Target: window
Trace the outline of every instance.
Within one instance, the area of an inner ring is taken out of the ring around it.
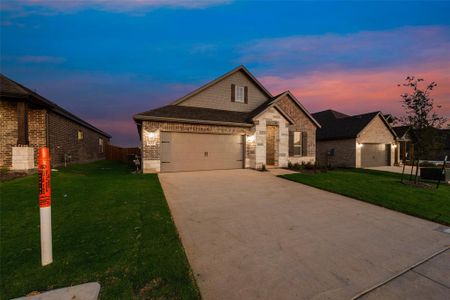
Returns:
[[[78,131],[78,135],[77,133],[78,140],[83,140],[84,139],[84,135],[83,131],[79,130]]]
[[[241,86],[236,86],[235,89],[235,102],[245,103],[245,87]]]
[[[104,142],[102,138],[99,138],[99,153],[103,153],[104,151]]]
[[[302,138],[301,140],[302,135],[301,132],[294,132],[293,137],[293,152],[294,156],[297,156],[302,155]]]

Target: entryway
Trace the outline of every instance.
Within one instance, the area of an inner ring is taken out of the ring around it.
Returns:
[[[267,125],[266,132],[266,165],[269,166],[275,166],[277,165],[277,161],[275,158],[276,150],[276,146],[278,130],[278,126],[272,125]]]

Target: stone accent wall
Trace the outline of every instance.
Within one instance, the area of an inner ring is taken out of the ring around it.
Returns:
[[[216,109],[235,111],[250,112],[267,100],[268,98],[247,76],[244,72],[240,71],[225,78],[196,95],[193,96],[178,105],[187,106],[191,106]],[[240,86],[248,86],[248,103],[231,102],[231,85],[234,84]]]
[[[159,172],[160,170],[160,132],[163,131],[168,132],[195,133],[218,134],[238,134],[247,135],[251,132],[251,128],[233,126],[213,125],[193,124],[174,122],[143,121],[142,124],[141,134],[143,171],[144,173]]]
[[[394,143],[395,139],[393,135],[386,125],[381,119],[381,117],[378,117],[373,120],[362,130],[357,139],[358,143],[381,143],[385,144]]]
[[[17,146],[18,133],[17,106],[16,102],[1,100],[0,103],[0,137],[1,135],[0,144],[0,168],[11,168],[12,166],[13,147]],[[34,167],[37,167],[37,159],[38,149],[47,145],[46,136],[46,118],[47,114],[45,109],[37,109],[30,106],[28,108],[28,127],[29,147],[34,148],[34,151],[17,149],[15,153],[34,153]],[[23,156],[22,154],[18,156]]]
[[[317,141],[317,151],[316,158],[318,163],[323,166],[328,165],[335,167],[356,167],[356,151],[357,153],[356,140],[354,139],[344,139],[342,140]],[[332,149],[334,149],[334,156],[328,156],[327,153]]]
[[[267,125],[274,125],[278,126],[278,131],[277,138],[275,142],[275,165],[282,167],[286,167],[288,162],[288,155],[289,131],[288,133],[289,123],[275,108],[270,108],[257,118],[255,122],[254,132],[256,141],[255,152],[255,161],[250,160],[249,165],[253,168],[261,168],[263,164],[267,166],[266,157],[266,141]]]
[[[305,113],[292,101],[296,100],[289,98],[291,97],[287,95],[278,101],[276,105],[292,119],[295,123],[295,125],[291,126],[290,130],[305,132],[307,132],[307,156],[299,156],[289,157],[289,161],[293,163],[310,162],[314,163],[316,158],[316,131],[317,127]]]
[[[104,151],[100,154],[99,138],[103,139],[104,146],[110,141],[107,138],[92,130],[78,124],[57,114],[51,112],[48,114],[49,122],[49,147],[51,152],[52,164],[53,166],[64,165],[64,155],[66,154],[71,155],[70,162],[81,163],[104,159],[105,155]],[[83,131],[83,140],[78,140],[78,130]]]

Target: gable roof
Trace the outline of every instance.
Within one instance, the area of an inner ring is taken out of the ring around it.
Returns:
[[[111,136],[78,117],[49,100],[40,95],[28,88],[16,82],[2,74],[0,74],[0,97],[4,98],[3,97],[15,100],[20,100],[25,101],[50,110],[58,114],[98,133],[106,137],[111,138]]]
[[[399,138],[405,137],[403,136],[410,131],[411,127],[411,126],[406,125],[404,126],[399,126],[393,127],[393,129],[396,133]]]
[[[197,94],[198,94],[208,88],[227,77],[231,75],[240,71],[242,71],[246,76],[250,78],[251,81],[265,94],[270,98],[272,98],[273,97],[269,91],[255,78],[245,66],[241,65],[219,77],[209,82],[180,98],[171,103],[173,105],[177,105],[183,102],[189,98]]]
[[[250,113],[252,117],[253,118],[254,118],[261,114],[271,107],[275,107],[278,110],[289,120],[293,123],[294,123],[289,116],[287,116],[285,112],[284,112],[276,105],[278,101],[279,101],[285,96],[289,96],[294,103],[299,107],[316,126],[320,128],[321,126],[317,121],[306,109],[289,90],[288,90],[273,97],[265,102]]]
[[[317,140],[330,140],[339,139],[356,138],[365,127],[376,117],[380,117],[391,132],[395,138],[396,137],[395,133],[379,111],[362,114],[358,115],[350,116],[343,113],[332,110],[326,110],[312,114],[319,122],[322,126],[322,128],[318,129],[316,134]]]

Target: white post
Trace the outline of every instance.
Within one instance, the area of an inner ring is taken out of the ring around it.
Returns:
[[[53,262],[52,249],[52,240],[51,217],[51,206],[47,206],[49,207],[44,207],[40,208],[40,222],[41,244],[41,261],[43,267]]]
[[[38,163],[39,185],[40,191],[39,195],[40,217],[41,248],[41,263],[43,267],[53,262],[52,251],[52,240],[51,217],[51,163],[49,149],[45,147],[39,149],[38,156]]]

